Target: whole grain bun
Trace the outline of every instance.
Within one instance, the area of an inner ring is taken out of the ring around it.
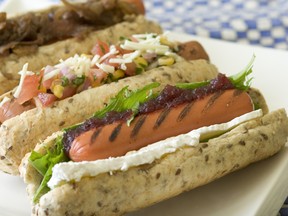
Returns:
[[[42,216],[79,215],[97,215],[114,216],[137,210],[148,206],[210,182],[234,171],[245,167],[250,164],[269,157],[275,154],[282,149],[287,140],[288,132],[288,119],[284,108],[264,115],[264,116],[241,124],[230,131],[216,138],[211,139],[207,142],[203,142],[193,146],[186,146],[179,149],[175,152],[167,154],[151,163],[129,168],[127,171],[113,171],[113,176],[109,173],[103,173],[96,176],[83,176],[80,181],[66,182],[48,192],[40,198],[40,202],[33,205],[32,215]],[[41,177],[35,169],[29,164],[28,160],[29,154],[27,154],[23,160],[20,169],[25,182],[28,184],[27,189],[29,196],[32,198],[39,185]],[[39,152],[44,152],[47,147],[53,146],[53,140],[62,132],[58,132],[48,138],[44,142],[39,144],[35,150]]]

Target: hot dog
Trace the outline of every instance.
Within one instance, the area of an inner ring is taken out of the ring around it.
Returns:
[[[169,83],[180,82],[201,81],[213,78],[217,75],[217,68],[204,59],[188,61],[176,53],[177,44],[168,40],[165,35],[150,34],[133,35],[132,40],[128,38],[122,40],[120,44],[108,46],[105,42],[98,41],[92,50],[93,55],[76,55],[65,60],[54,66],[47,66],[38,73],[29,72],[29,66],[25,64],[21,72],[20,85],[13,91],[4,95],[0,107],[0,118],[2,123],[0,127],[0,169],[7,173],[18,174],[17,168],[23,156],[29,151],[33,149],[37,141],[66,126],[82,121],[90,116],[96,110],[100,108],[125,85],[130,85],[132,89],[140,87],[152,81],[161,82],[162,86]],[[193,54],[189,60],[196,58]]]
[[[46,10],[30,12],[14,17],[8,18],[5,12],[0,13],[0,95],[9,90],[17,85],[20,78],[18,72],[27,61],[31,70],[35,71],[40,70],[43,66],[56,64],[61,59],[65,59],[77,53],[87,53],[91,48],[97,39],[104,40],[109,43],[115,43],[121,35],[125,37],[135,33],[142,33],[151,32],[160,33],[161,29],[159,25],[153,22],[145,20],[143,16],[145,12],[144,6],[141,0],[135,0],[131,1],[123,0],[90,0],[83,3],[72,3],[66,0],[63,0],[64,5],[54,6]]]
[[[54,134],[38,145],[33,152],[26,155],[20,167],[21,174],[28,186],[27,190],[34,202],[32,214],[37,215],[92,214],[99,215],[119,215],[148,206],[214,180],[231,172],[273,155],[279,151],[285,145],[288,135],[288,120],[286,112],[282,109],[269,113],[264,99],[260,92],[251,88],[249,83],[243,81],[243,75],[229,77],[219,74],[214,80],[188,85],[166,86],[159,94],[150,90],[158,85],[152,84],[135,92],[130,93],[123,89],[104,109],[97,112],[89,119],[81,123]],[[249,67],[243,73],[248,75],[251,68]]]
[[[239,95],[232,90],[228,90],[224,92],[218,92],[208,96],[196,102],[185,103],[175,107],[167,108],[158,110],[150,114],[142,115],[135,118],[132,124],[128,126],[125,122],[116,122],[99,128],[95,128],[83,133],[74,139],[69,150],[69,158],[74,161],[91,161],[104,158],[121,156],[130,151],[136,150],[147,145],[147,143],[153,143],[163,139],[185,133],[203,126],[212,125],[219,122],[226,122],[236,117],[253,110],[253,105],[249,95],[241,92]],[[115,146],[111,150],[111,145]]]

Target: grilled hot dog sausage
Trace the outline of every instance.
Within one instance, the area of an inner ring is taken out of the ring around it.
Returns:
[[[185,42],[179,45],[178,48],[179,49],[178,54],[187,60],[189,60],[204,59],[209,60],[209,57],[202,45],[199,42],[195,41],[188,41],[190,42]]]
[[[137,116],[133,121],[129,127],[125,122],[115,122],[111,124],[93,129],[83,133],[73,140],[69,154],[70,158],[74,161],[88,161],[124,155],[128,152],[133,150],[137,150],[147,145],[164,139],[170,137],[185,133],[203,126],[226,122],[236,117],[253,110],[253,104],[249,95],[245,92],[237,90],[226,90],[217,92],[202,99],[189,103],[185,103],[180,105],[155,111],[151,113]]]

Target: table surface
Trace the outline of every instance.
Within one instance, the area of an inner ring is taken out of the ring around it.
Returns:
[[[164,29],[175,32],[181,32],[199,36],[220,39],[237,43],[268,47],[277,49],[288,50],[288,0],[248,0],[244,1],[240,0],[195,0],[191,1],[173,0],[144,0],[146,11],[146,15],[148,18],[159,22]],[[282,216],[288,216],[288,198],[278,214]],[[0,0],[0,7],[7,3],[10,0]],[[59,0],[41,0],[41,1],[57,3]]]

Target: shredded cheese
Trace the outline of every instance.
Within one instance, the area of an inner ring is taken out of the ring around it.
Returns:
[[[112,58],[108,61],[111,63],[118,63],[120,64],[131,63],[133,60],[141,55],[141,51],[137,50],[133,52],[128,54],[124,54],[122,58],[118,57],[120,58]]]
[[[156,54],[162,54],[162,56],[165,52],[169,51],[169,47],[165,45],[161,45],[160,42],[156,43],[142,43],[141,41],[137,43],[138,42],[134,42],[126,40],[123,45],[119,45],[121,46],[121,48],[129,50],[139,50],[143,51],[150,50],[156,52]]]
[[[52,70],[52,71],[48,73],[43,76],[43,81],[49,80],[49,79],[54,77],[55,76],[60,73],[60,69],[56,69]]]
[[[97,66],[105,72],[108,73],[112,73],[116,70],[115,69],[113,66],[105,64],[102,64],[96,63],[96,67]]]

